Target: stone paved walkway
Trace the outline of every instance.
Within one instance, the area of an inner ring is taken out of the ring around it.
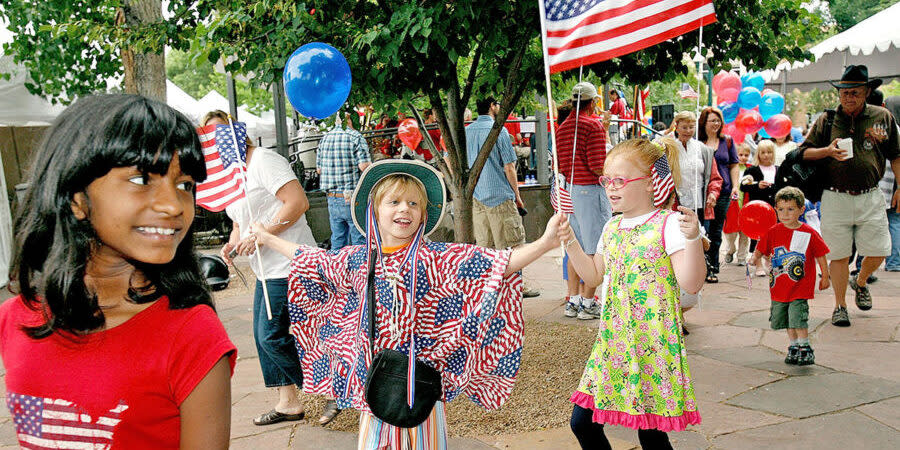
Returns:
[[[686,339],[703,424],[670,436],[678,449],[748,449],[771,448],[812,449],[900,449],[900,280],[900,273],[876,272],[881,279],[871,287],[875,307],[864,313],[850,305],[851,328],[831,327],[832,291],[818,293],[810,308],[811,341],[816,352],[816,366],[787,366],[782,362],[788,342],[784,332],[769,331],[767,279],[753,277],[753,287],[748,291],[743,267],[725,265],[718,284],[705,286],[701,305],[685,315],[690,334]],[[306,423],[256,427],[249,422],[253,416],[270,407],[273,396],[262,384],[250,327],[250,293],[235,279],[231,288],[218,297],[218,311],[229,333],[239,349],[239,357],[232,384],[232,447],[236,449],[355,449],[356,433],[332,431]],[[543,296],[525,300],[526,319],[576,324],[575,320],[562,317],[563,282],[559,280],[561,257],[556,250],[526,269],[527,278],[543,289]],[[578,449],[577,443],[568,428],[560,428],[513,435],[479,436],[451,439],[452,449]],[[636,432],[619,427],[608,427],[608,434],[617,450],[637,448]],[[15,448],[14,426],[6,409],[0,410],[0,449]]]

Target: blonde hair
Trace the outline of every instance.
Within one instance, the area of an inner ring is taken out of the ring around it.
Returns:
[[[697,122],[697,118],[695,114],[691,111],[681,111],[674,116],[673,121],[673,127],[677,127],[678,122],[685,121],[695,123]]]
[[[775,151],[775,143],[768,139],[767,139],[760,141],[757,145],[757,152],[758,154],[760,150],[766,149],[773,152]]]
[[[652,142],[645,139],[632,139],[621,142],[610,151],[607,157],[607,161],[614,158],[626,158],[637,166],[644,173],[649,175],[651,166],[663,155],[667,158],[672,178],[676,187],[680,185],[681,179],[678,146],[673,138],[661,138]],[[670,205],[674,199],[677,191],[673,190],[665,205]]]
[[[375,185],[372,191],[373,202],[376,207],[377,214],[377,206],[389,192],[399,191],[400,192],[415,192],[420,198],[420,203],[423,214],[423,223],[428,202],[428,198],[423,184],[416,178],[406,174],[399,173],[386,176]]]
[[[221,110],[214,110],[207,113],[203,117],[200,122],[200,126],[203,127],[207,126],[208,122],[214,119],[219,119],[226,124],[229,122],[229,114]],[[248,134],[245,139],[245,141],[248,147],[255,147]]]

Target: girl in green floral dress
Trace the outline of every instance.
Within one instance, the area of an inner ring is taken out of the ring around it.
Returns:
[[[697,215],[689,209],[680,206],[677,212],[665,208],[675,194],[664,146],[675,146],[674,142],[653,143],[636,139],[618,144],[608,155],[600,182],[605,187],[613,212],[621,212],[607,223],[593,259],[588,256],[573,238],[567,222],[561,222],[558,234],[577,272],[588,285],[602,285],[603,307],[599,333],[577,389],[570,400],[575,404],[570,425],[583,448],[610,449],[602,424],[621,425],[636,429],[643,449],[671,448],[666,432],[684,430],[687,425],[700,423],[682,332],[682,319],[679,313],[679,286],[691,294],[698,292],[704,282],[705,264]]]

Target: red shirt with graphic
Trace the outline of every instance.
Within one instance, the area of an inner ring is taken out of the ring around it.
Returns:
[[[764,255],[772,257],[771,263],[770,290],[771,300],[781,302],[788,302],[799,299],[813,299],[814,291],[817,277],[816,266],[816,258],[825,255],[830,251],[818,232],[807,224],[801,223],[799,228],[791,229],[779,222],[768,230],[759,242],[756,248]]]
[[[0,351],[6,371],[6,400],[20,445],[24,448],[54,448],[65,443],[78,442],[94,444],[92,448],[133,449],[178,449],[180,442],[180,405],[220,359],[226,355],[233,370],[236,359],[236,349],[214,311],[205,305],[172,311],[165,296],[122,324],[109,329],[82,336],[64,335],[58,332],[42,339],[31,339],[20,327],[43,324],[42,314],[29,308],[19,296],[0,304]]]

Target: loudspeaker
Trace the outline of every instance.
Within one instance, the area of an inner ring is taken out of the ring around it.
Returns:
[[[664,104],[662,105],[658,105],[652,106],[652,115],[654,123],[660,122],[664,123],[667,127],[671,124],[674,118],[674,104]]]

